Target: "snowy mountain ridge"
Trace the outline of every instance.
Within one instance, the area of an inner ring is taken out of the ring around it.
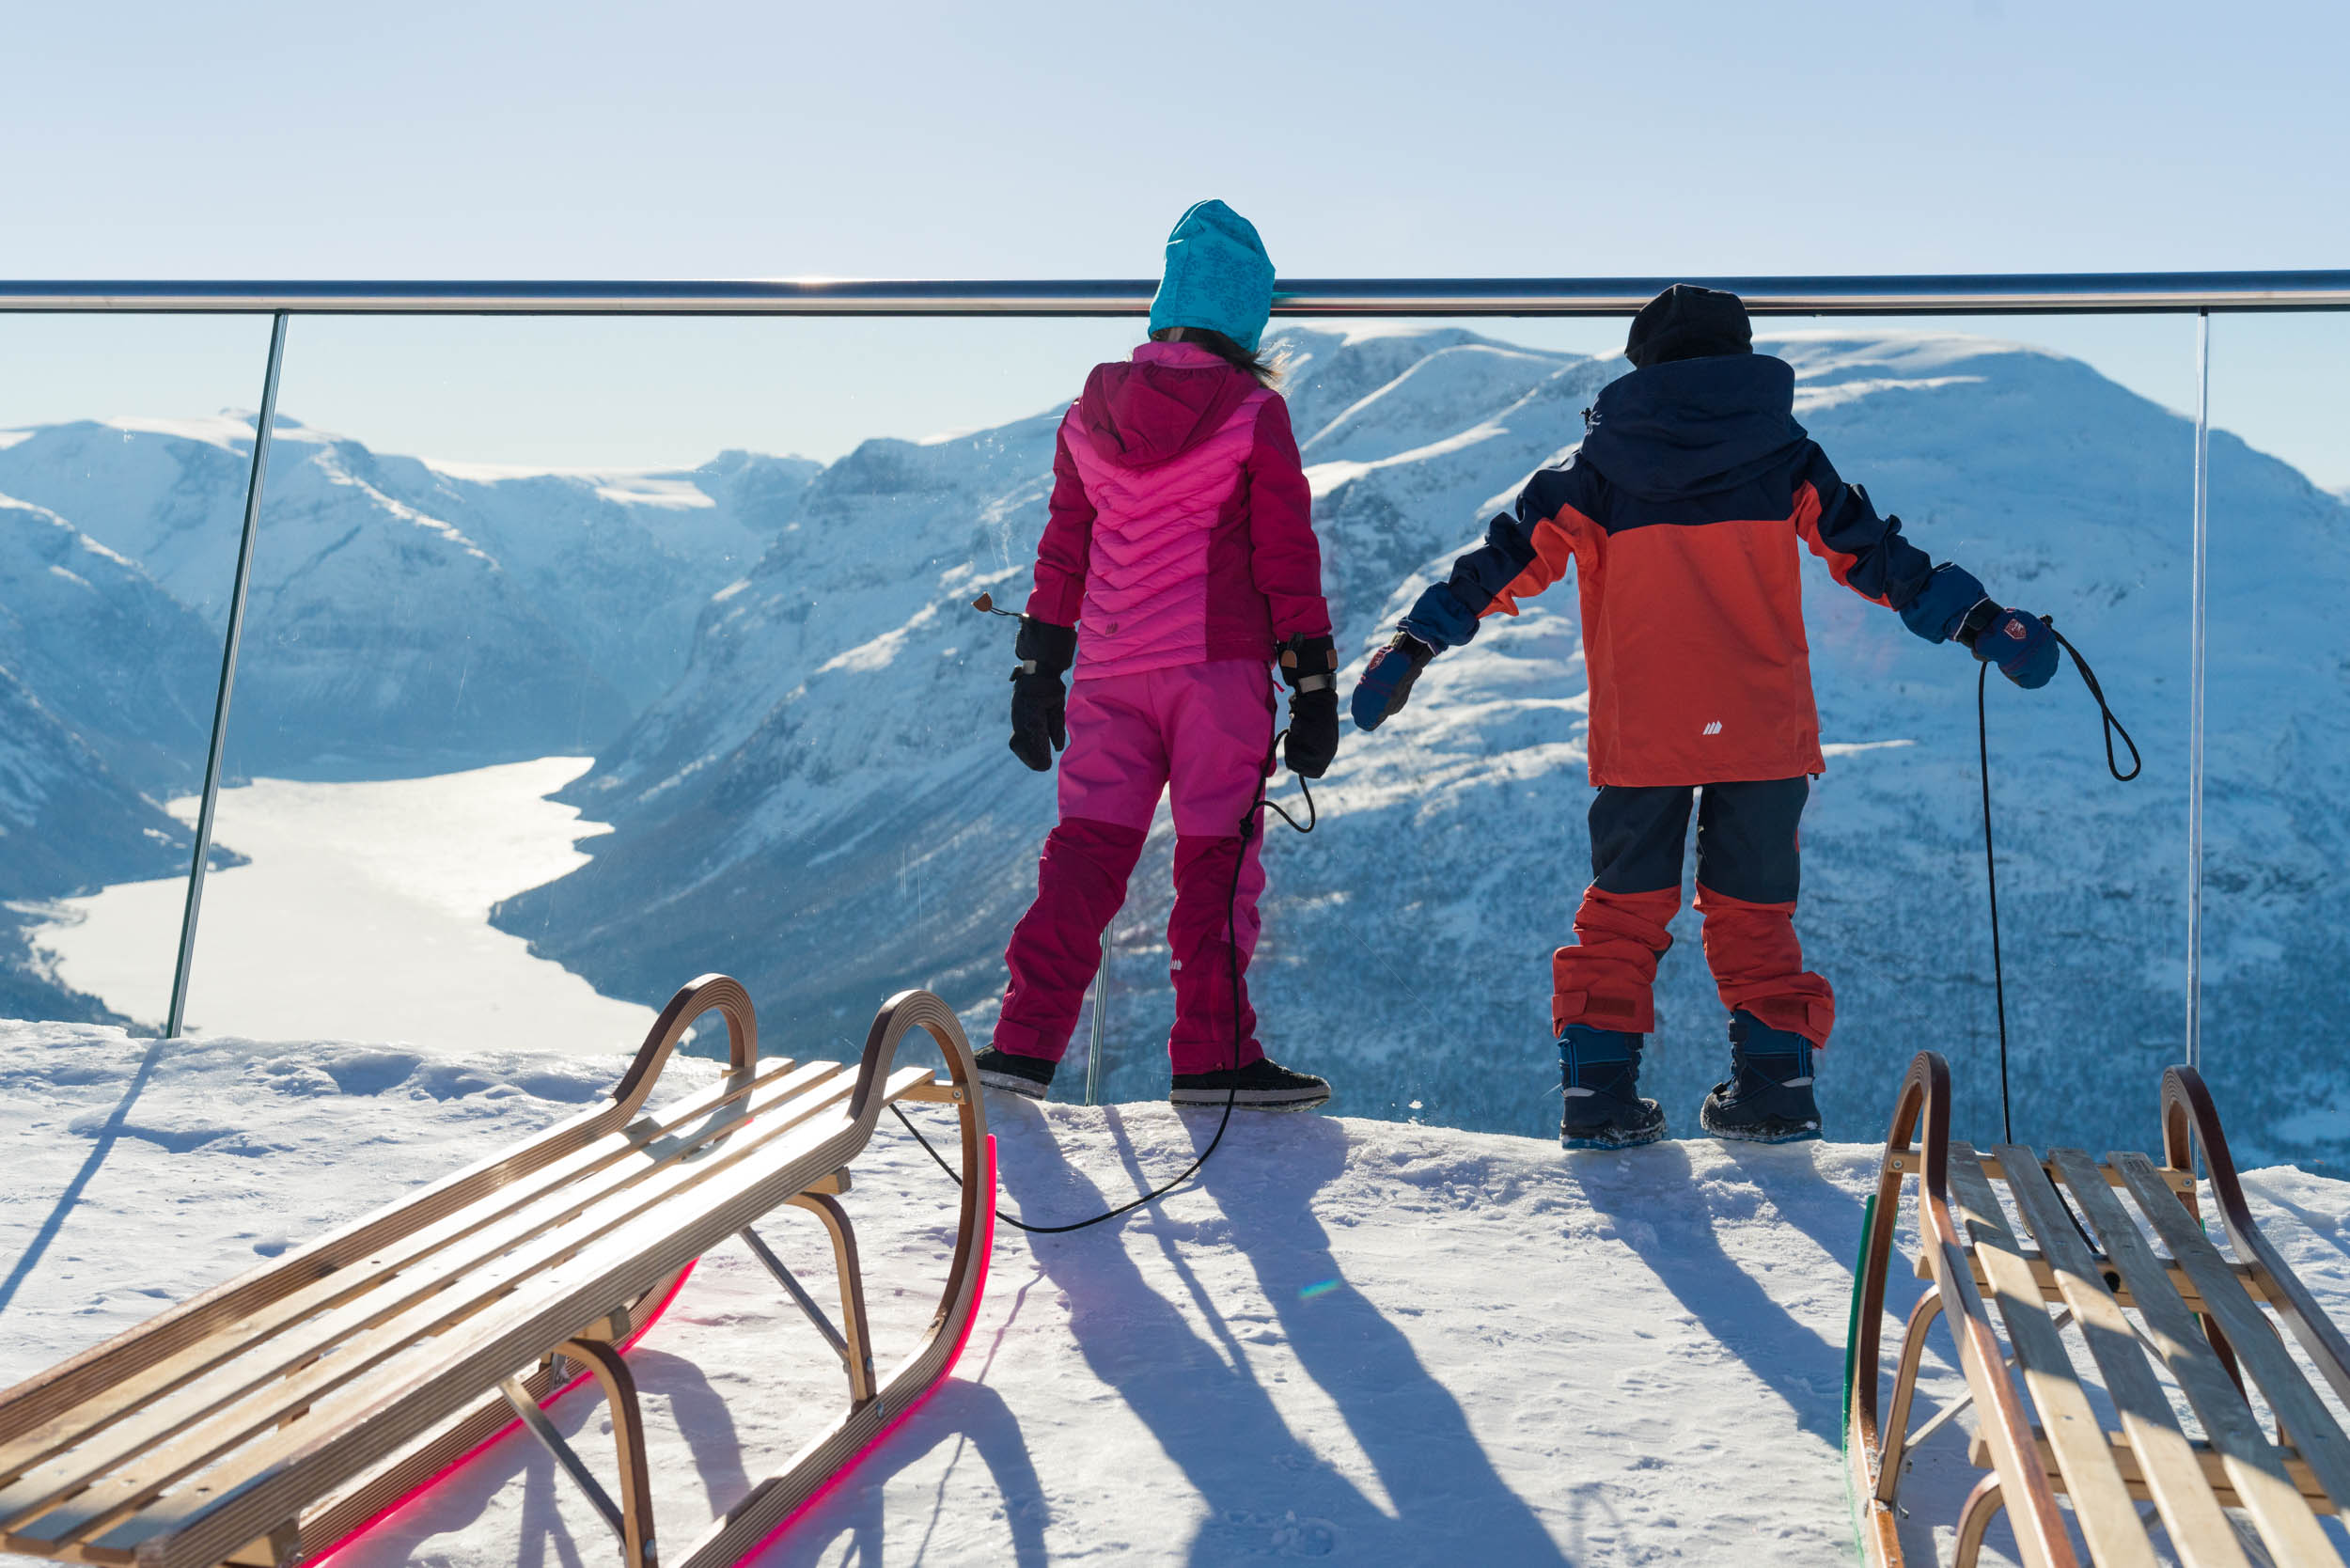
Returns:
[[[692,473],[616,475],[530,472],[474,478],[413,458],[384,455],[280,416],[258,542],[230,762],[238,772],[413,772],[594,748],[666,687],[683,665],[692,623],[705,599],[758,554],[817,464],[732,452]],[[232,413],[203,419],[124,418],[33,427],[0,446],[0,490],[47,508],[143,568],[218,633],[232,573],[251,440],[250,417]]]

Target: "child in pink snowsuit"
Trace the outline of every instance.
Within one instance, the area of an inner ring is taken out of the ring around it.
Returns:
[[[1120,905],[1162,792],[1171,791],[1176,898],[1167,927],[1177,1016],[1169,1038],[1174,1103],[1296,1109],[1326,1101],[1328,1084],[1265,1059],[1240,972],[1255,947],[1263,878],[1253,803],[1273,761],[1275,660],[1293,688],[1286,759],[1293,771],[1318,778],[1337,750],[1336,661],[1306,482],[1284,403],[1256,350],[1270,309],[1273,270],[1253,227],[1219,201],[1193,207],[1174,229],[1147,341],[1128,360],[1097,366],[1059,428],[1053,494],[1017,649],[1011,749],[1041,772],[1061,745],[1058,823],[1041,855],[1038,898],[1015,929],[1005,957],[1010,977],[991,1046],[978,1059],[983,1082],[1042,1099],[1100,962],[1102,934]],[[1074,687],[1064,696],[1060,677],[1074,664]]]

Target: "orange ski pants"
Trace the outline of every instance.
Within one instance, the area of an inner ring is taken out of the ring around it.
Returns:
[[[1806,970],[1793,921],[1799,887],[1799,823],[1810,780],[1792,779],[1660,787],[1603,786],[1590,812],[1594,874],[1574,922],[1577,942],[1554,953],[1554,1034],[1571,1024],[1644,1034],[1654,1030],[1653,990],[1658,961],[1673,943],[1668,928],[1682,902],[1682,863],[1694,794],[1702,792],[1697,806],[1697,907],[1702,918],[1702,946],[1724,1006],[1825,1045],[1832,1029],[1836,1003],[1827,980]]]

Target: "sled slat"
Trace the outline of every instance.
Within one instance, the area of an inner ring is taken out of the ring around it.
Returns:
[[[233,1490],[261,1455],[316,1441],[331,1407],[323,1398],[354,1383],[364,1403],[377,1370],[390,1363],[438,1360],[447,1341],[474,1327],[477,1314],[495,1324],[562,1280],[564,1261],[650,1215],[665,1225],[696,1189],[742,1168],[771,1164],[835,1133],[853,1081],[836,1069],[808,1078],[804,1090],[729,1123],[728,1138],[700,1159],[669,1158],[560,1224],[544,1229],[528,1214],[509,1217],[496,1233],[501,1254],[474,1260],[470,1274],[447,1267],[443,1290],[336,1345],[336,1354],[295,1372],[282,1351],[255,1368],[231,1364],[238,1382],[228,1401],[213,1401],[219,1414],[191,1423],[170,1403],[111,1434],[104,1447],[112,1466],[132,1458],[34,1522],[12,1529],[11,1538],[50,1543],[87,1540],[123,1521],[182,1479],[212,1466],[201,1485],[180,1489],[195,1502]],[[561,1335],[576,1333],[633,1292],[622,1290],[573,1308]],[[39,1481],[44,1501],[81,1477],[45,1468],[19,1484],[27,1488]],[[308,1415],[270,1435],[281,1419],[308,1406]],[[162,1504],[167,1515],[179,1492]]]
[[[2172,1288],[2165,1262],[2155,1255],[2125,1205],[2097,1175],[2086,1152],[2058,1148],[2050,1157],[2125,1281],[2132,1281],[2145,1328],[2163,1349],[2163,1358],[2222,1461],[2230,1484],[2270,1544],[2288,1561],[2325,1561],[2331,1549],[2276,1448],[2268,1441],[2190,1309]],[[2185,1212],[2166,1187],[2159,1201],[2185,1218]]]
[[[2113,1156],[2161,1239],[2204,1292],[2206,1312],[2217,1321],[2233,1351],[2293,1436],[2298,1450],[2335,1501],[2350,1503],[2350,1439],[2310,1386],[2256,1305],[2239,1289],[2222,1259],[2193,1218],[2174,1200],[2169,1200],[2152,1162],[2143,1154],[2123,1152]]]
[[[2003,1144],[1998,1147],[2018,1210],[2052,1264],[2065,1305],[2070,1308],[2122,1420],[2121,1440],[2131,1462],[2121,1467],[2124,1482],[2139,1482],[2150,1494],[2185,1568],[2248,1568],[2248,1561],[2120,1305],[2107,1290],[2092,1251],[2077,1231],[2041,1163],[2026,1149]]]
[[[443,1259],[501,1220],[552,1195],[586,1198],[614,1167],[650,1143],[762,1089],[773,1089],[796,1074],[788,1058],[775,1058],[776,1066],[754,1082],[722,1084],[672,1109],[664,1122],[647,1121],[578,1148],[494,1193],[490,1200],[452,1214],[245,1314],[215,1325],[177,1352],[125,1377],[113,1388],[0,1447],[0,1481],[13,1482],[28,1468],[74,1444],[85,1443],[113,1423],[236,1357],[252,1355],[305,1321],[368,1295],[387,1278],[428,1259]],[[13,1513],[10,1491],[0,1487],[0,1527]],[[319,1354],[332,1342],[306,1339],[297,1356]],[[369,1325],[376,1319],[356,1315],[344,1332]],[[822,1077],[839,1070],[828,1062],[814,1070]]]
[[[2156,1568],[2154,1550],[2060,1334],[2049,1316],[2039,1283],[2022,1257],[1988,1180],[1967,1146],[1952,1142],[1949,1167],[1950,1189],[1973,1240],[1973,1254],[1989,1276],[2016,1362],[2074,1502],[2074,1513],[2094,1561],[2122,1568]]]

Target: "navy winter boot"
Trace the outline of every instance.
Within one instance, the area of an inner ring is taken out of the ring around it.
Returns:
[[[1556,1038],[1561,1062],[1562,1094],[1561,1145],[1568,1149],[1625,1149],[1656,1141],[1665,1136],[1665,1118],[1656,1102],[1637,1096],[1637,1070],[1643,1044],[1642,1035],[1570,1025]]]
[[[1705,1131],[1720,1138],[1763,1143],[1781,1143],[1819,1138],[1821,1123],[1813,1090],[1812,1044],[1805,1036],[1771,1027],[1741,1009],[1731,1016],[1731,1074],[1728,1082],[1716,1085],[1701,1105],[1700,1120]]]

